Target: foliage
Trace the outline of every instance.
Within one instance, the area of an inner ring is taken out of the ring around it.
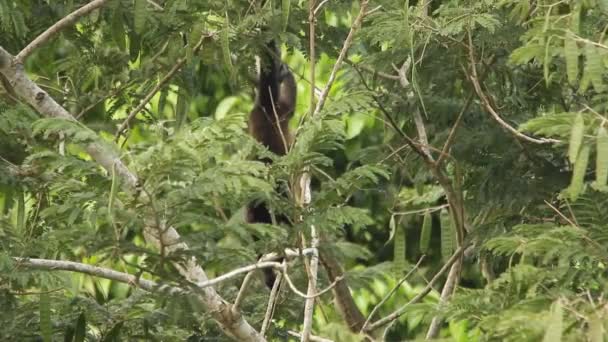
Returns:
[[[321,249],[331,252],[343,266],[356,306],[366,318],[409,271],[413,271],[376,312],[372,322],[398,309],[417,296],[458,247],[459,213],[463,212],[466,250],[457,290],[448,301],[440,301],[439,285],[384,329],[372,332],[373,337],[390,341],[424,338],[433,316],[444,318],[440,336],[460,341],[511,340],[604,340],[608,334],[606,295],[608,252],[608,101],[608,3],[604,0],[494,0],[372,1],[320,115],[310,118],[310,59],[315,59],[315,86],[323,89],[360,5],[356,2],[325,1],[315,23],[315,56],[309,49],[308,2],[289,1],[271,2],[180,0],[111,0],[38,48],[23,63],[28,75],[78,120],[43,118],[0,85],[0,309],[0,340],[58,340],[75,341],[228,339],[196,301],[185,295],[150,294],[127,284],[76,273],[29,269],[18,264],[13,257],[57,259],[98,265],[172,285],[189,287],[169,262],[195,256],[211,278],[255,262],[260,255],[309,241],[311,224],[325,237]],[[299,81],[296,114],[290,125],[296,141],[286,156],[277,156],[262,147],[246,133],[247,115],[254,101],[255,57],[268,39],[282,41],[282,54]],[[0,0],[0,46],[14,55],[46,29],[89,1]],[[267,338],[287,341],[290,331],[302,329],[304,299],[283,288]],[[328,292],[317,301],[313,333],[337,341],[363,340],[363,335],[348,330]],[[149,220],[176,228],[191,249],[167,256],[145,243],[142,229]],[[99,143],[116,153],[140,179],[137,191],[128,191],[115,170],[103,170],[85,151],[88,143]],[[242,305],[242,314],[257,330],[261,326],[269,295],[258,273]],[[247,203],[268,202],[274,216],[288,218],[275,224],[248,224],[243,218]],[[290,188],[305,169],[312,175],[312,203],[303,211]],[[130,122],[123,136],[116,131],[132,111],[180,60],[184,64]],[[288,266],[294,286],[306,293],[306,267],[299,258]],[[215,288],[229,301],[235,301],[243,276],[219,283]],[[421,139],[416,117],[421,117],[429,146]],[[520,136],[554,139],[554,143],[534,143]],[[319,289],[332,283],[321,270]],[[423,156],[426,146],[433,160]]]

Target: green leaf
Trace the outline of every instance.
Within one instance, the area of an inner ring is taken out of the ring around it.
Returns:
[[[608,132],[603,125],[600,125],[597,136],[596,141],[596,183],[599,187],[603,187],[607,185],[608,181]]]
[[[548,323],[546,327],[545,333],[543,338],[543,342],[560,342],[562,338],[563,322],[563,308],[559,299],[553,303]]]
[[[591,82],[597,93],[598,92],[602,92],[605,88],[604,89],[603,79],[604,65],[603,67],[602,59],[597,47],[589,43],[586,46],[586,67],[588,70],[590,76]]]
[[[454,230],[452,226],[451,218],[449,213],[447,209],[442,209],[440,214],[441,232],[441,254],[444,261],[450,258],[454,252],[455,238],[455,234]]]
[[[426,254],[428,250],[429,247],[432,230],[432,218],[431,214],[428,210],[424,215],[423,221],[420,238],[420,252]]]
[[[39,300],[40,320],[40,329],[42,337],[45,342],[51,342],[52,340],[51,310],[50,297],[48,292],[41,292]]]
[[[574,165],[572,176],[571,183],[568,189],[569,196],[572,201],[577,201],[576,200],[581,193],[583,189],[584,183],[584,178],[589,159],[590,149],[589,145],[584,145],[581,149],[579,153],[576,161]]]
[[[147,17],[146,9],[146,0],[135,0],[134,7],[134,28],[136,33],[141,34],[144,32],[146,24],[146,15]]]
[[[572,85],[576,84],[578,76],[578,59],[579,53],[577,44],[575,40],[570,38],[571,37],[566,37],[564,41],[564,54],[566,62],[566,69],[569,82]]]
[[[569,144],[568,156],[571,163],[575,163],[581,146],[583,141],[585,127],[584,124],[584,118],[582,114],[578,113],[572,125]]]

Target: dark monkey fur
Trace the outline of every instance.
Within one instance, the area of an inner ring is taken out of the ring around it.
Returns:
[[[274,41],[269,41],[260,55],[259,76],[256,102],[250,114],[248,126],[249,132],[254,138],[274,153],[278,155],[286,155],[292,139],[288,126],[289,120],[293,115],[296,103],[297,87],[294,77],[287,65],[280,60],[280,52]],[[263,223],[272,224],[272,217],[266,203],[248,205],[246,221],[250,223]],[[271,289],[276,279],[273,269],[264,269],[265,284]]]

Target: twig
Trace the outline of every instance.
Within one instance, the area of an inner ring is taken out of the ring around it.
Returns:
[[[442,290],[439,304],[445,303],[453,293],[458,282],[459,277],[463,259],[461,255],[457,260],[452,266]],[[433,317],[433,318],[426,335],[426,340],[430,340],[436,338],[439,332],[442,321],[442,317],[438,316]]]
[[[267,330],[270,322],[274,313],[277,296],[279,292],[282,277],[282,273],[280,273],[276,276],[269,298],[267,308],[262,325],[260,329],[260,335],[265,336]],[[282,264],[285,265],[285,262]]]
[[[400,287],[411,275],[415,270],[417,270],[420,265],[424,259],[424,254],[415,265],[393,288],[373,309],[366,320],[361,329],[364,332],[366,328],[375,314],[378,310],[386,301],[392,297],[392,296]]]
[[[100,7],[105,4],[108,0],[95,0],[69,14],[50,27],[37,37],[16,55],[16,61],[22,62],[36,49],[48,41],[60,31],[66,27],[71,25],[81,17]]]
[[[415,210],[400,212],[392,212],[393,215],[407,215],[423,213],[432,212],[437,211],[450,206],[448,204],[444,204],[438,206],[425,208],[423,209]]]
[[[287,273],[288,272],[284,272],[284,277],[290,289],[297,295],[305,299],[313,299],[319,297],[324,294],[333,289],[343,278],[342,276],[336,277],[336,278],[329,286],[322,290],[317,292],[313,295],[309,295],[304,293],[297,289],[293,282]]]
[[[318,4],[320,5],[317,5],[313,12],[315,17],[318,13],[318,12],[322,7],[322,6],[326,4],[329,0],[323,0]]]
[[[115,140],[117,141],[125,130],[127,129],[131,121],[148,103],[157,92],[181,69],[186,62],[188,58],[185,57],[181,58],[147,95],[143,98],[140,102],[127,116],[127,117],[119,127],[115,135]],[[193,48],[193,54],[198,53],[205,39],[213,35],[213,33],[203,33],[199,40]]]
[[[253,278],[254,273],[256,272],[252,271],[248,273],[247,274],[242,283],[236,298],[232,307],[233,312],[238,312],[238,310],[245,296],[249,284]]]
[[[319,239],[315,227],[311,225],[311,245],[316,251],[311,255],[310,264],[310,272],[308,282],[307,298],[305,304],[304,313],[304,317],[301,341],[304,342],[309,342],[312,328],[315,298],[316,294],[316,289],[318,269],[318,265],[319,261],[317,248],[319,243]]]
[[[469,60],[471,67],[471,75],[469,75],[469,79],[473,85],[474,88],[477,95],[480,99],[484,107],[496,122],[516,137],[529,142],[539,144],[554,143],[558,143],[561,141],[554,139],[541,138],[539,139],[530,137],[520,132],[511,126],[505,121],[501,117],[492,106],[490,101],[483,91],[476,70],[476,61],[474,55],[472,39],[470,31],[468,33],[469,47],[468,45]]]
[[[155,8],[160,11],[163,11],[164,9],[164,8],[152,0],[147,0],[147,3],[151,5]]]
[[[338,57],[334,65],[327,83],[322,92],[318,102],[313,113],[312,112],[312,117],[316,116],[320,112],[323,107],[330,90],[335,80],[338,71],[345,57],[347,52],[351,45],[354,38],[354,34],[358,29],[361,25],[368,5],[368,0],[361,0],[360,3],[360,10],[352,25]]]
[[[202,282],[197,282],[196,286],[200,288],[204,288],[212,286],[234,277],[238,275],[243,273],[247,273],[252,271],[267,268],[271,268],[282,269],[283,267],[281,263],[275,262],[260,262],[235,269],[222,275],[212,279]]]
[[[405,313],[406,309],[411,305],[417,303],[425,297],[429,293],[432,291],[434,285],[440,278],[456,261],[460,259],[462,253],[465,249],[465,247],[461,245],[454,253],[446,262],[442,267],[428,283],[423,290],[419,293],[407,303],[392,313],[383,318],[378,320],[367,327],[366,332],[371,332],[378,328],[387,324],[398,318]]]

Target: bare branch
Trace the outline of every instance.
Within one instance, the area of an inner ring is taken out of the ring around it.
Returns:
[[[35,50],[48,41],[60,31],[66,27],[73,24],[81,17],[104,5],[109,0],[94,0],[66,16],[50,27],[36,38],[17,54],[16,59],[17,61],[22,62]]]
[[[276,306],[277,297],[280,289],[281,283],[281,279],[284,273],[279,273],[276,277],[268,301],[267,308],[262,325],[260,329],[260,335],[265,336],[271,320],[272,320]],[[285,262],[282,263],[285,265]]]
[[[201,282],[196,283],[197,287],[202,288],[212,286],[234,277],[240,274],[245,273],[266,268],[275,268],[280,269],[283,267],[281,263],[275,262],[260,262],[235,269],[222,275],[207,281]]]
[[[119,272],[114,270],[76,262],[68,261],[31,258],[24,258],[16,257],[12,259],[16,262],[16,267],[23,267],[35,269],[54,271],[68,271],[86,274],[97,277],[111,280],[135,286],[149,292],[161,292],[171,294],[184,294],[188,292],[178,287],[164,284],[161,284],[126,273]]]
[[[315,227],[311,226],[312,247],[315,248],[315,253],[311,255],[310,266],[310,272],[308,282],[307,298],[305,304],[303,328],[301,342],[308,342],[311,334],[315,300],[314,297],[316,294],[316,288],[318,269],[318,252],[317,248],[319,243],[319,239]]]
[[[246,291],[247,293],[248,286],[252,279],[255,272],[251,271],[252,272],[247,273],[241,285],[241,286],[234,303],[232,309],[234,311],[238,310],[245,296]]]

